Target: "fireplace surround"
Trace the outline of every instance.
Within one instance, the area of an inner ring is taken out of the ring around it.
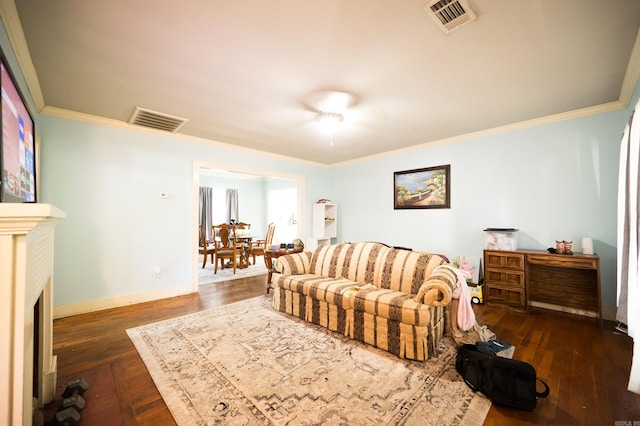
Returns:
[[[64,212],[49,204],[32,203],[22,204],[0,203],[0,212],[0,424],[23,425],[32,425],[32,413],[33,397],[37,398],[40,407],[53,400],[55,394],[57,361],[52,352],[53,314],[53,271],[54,225],[66,216]]]

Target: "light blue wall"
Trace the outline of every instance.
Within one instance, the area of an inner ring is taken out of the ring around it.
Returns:
[[[174,138],[91,124],[47,116],[40,119],[40,130],[42,134],[41,201],[55,205],[67,213],[69,217],[56,228],[55,306],[188,286],[192,283],[194,269],[192,259],[193,236],[192,227],[192,180],[194,159],[264,171],[267,175],[276,170],[281,173],[305,176],[306,206],[327,192],[329,171],[323,167],[315,167],[302,162],[288,161],[269,156],[226,149],[210,145],[180,141]],[[161,276],[155,279],[151,273],[156,266],[161,266]],[[169,194],[169,199],[159,199],[161,192]],[[312,223],[309,210],[307,222]]]
[[[419,250],[481,257],[485,242],[484,229],[488,227],[513,227],[519,229],[518,248],[543,249],[554,246],[557,239],[574,240],[574,251],[581,251],[581,237],[593,237],[595,250],[601,258],[603,306],[615,306],[616,284],[616,214],[618,161],[621,135],[630,113],[624,110],[451,144],[419,149],[339,167],[333,170],[332,178],[335,183],[332,197],[340,206],[339,236],[346,241],[375,240]],[[432,210],[393,210],[393,172],[433,166],[451,164],[451,208]]]

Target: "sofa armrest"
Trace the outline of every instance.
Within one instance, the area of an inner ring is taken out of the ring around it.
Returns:
[[[452,298],[453,291],[457,284],[457,277],[455,273],[449,269],[445,268],[437,268],[425,282],[421,286],[414,300],[421,303],[434,306],[445,306],[449,304]]]
[[[300,252],[302,253],[297,253],[285,255],[278,258],[273,267],[274,270],[278,273],[286,275],[293,275],[306,274],[310,273],[310,260],[313,252]]]

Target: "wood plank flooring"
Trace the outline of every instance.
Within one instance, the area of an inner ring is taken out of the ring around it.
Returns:
[[[538,309],[522,314],[474,304],[478,323],[488,326],[502,340],[516,345],[514,358],[530,362],[551,387],[550,397],[539,401],[535,411],[527,412],[493,405],[485,421],[484,425],[610,425],[640,422],[640,395],[626,391],[632,353],[632,341],[628,336],[616,332],[610,323],[601,329],[594,319]],[[265,275],[203,286],[199,293],[59,319],[54,322],[54,353],[58,358],[58,390],[56,400],[44,408],[45,423],[49,425],[61,401],[60,396],[67,382],[77,377],[85,377],[91,385],[86,395],[87,405],[82,414],[81,425],[175,425],[173,419],[125,330],[133,327],[263,295],[265,290]]]

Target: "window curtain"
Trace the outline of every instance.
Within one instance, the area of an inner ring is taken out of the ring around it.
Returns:
[[[238,189],[226,189],[226,205],[227,219],[227,223],[235,223],[239,222],[238,194]]]
[[[640,394],[640,285],[638,281],[640,274],[640,262],[639,251],[640,239],[638,215],[640,214],[639,202],[640,128],[640,115],[635,115],[640,105],[640,101],[636,106],[623,134],[620,153],[618,196],[617,269],[617,284],[618,306],[616,317],[618,321],[627,325],[628,333],[633,339],[633,353],[631,371],[627,390]]]
[[[211,187],[199,187],[199,224],[202,225],[205,231],[205,237],[208,241],[212,241],[212,223],[213,191]]]

